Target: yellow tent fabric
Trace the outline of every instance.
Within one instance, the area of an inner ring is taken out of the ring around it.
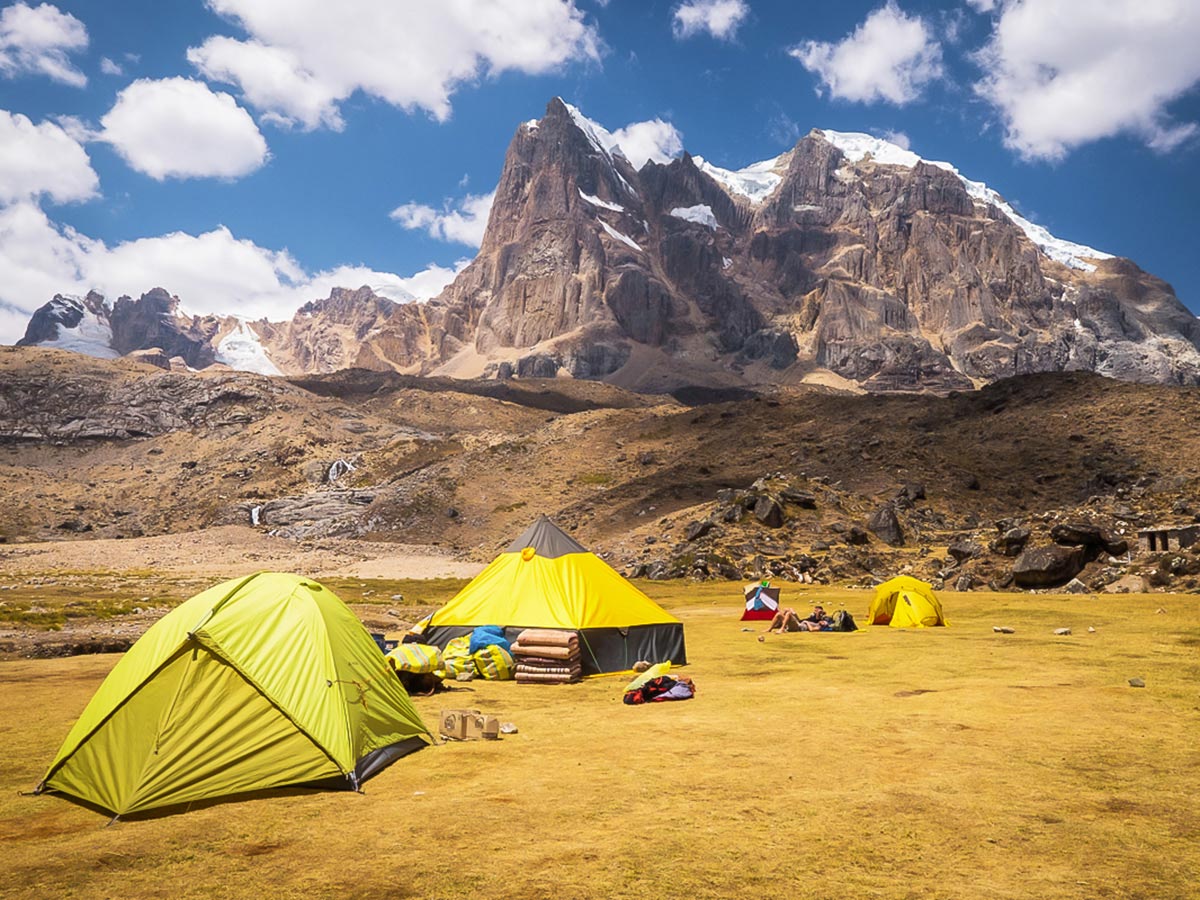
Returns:
[[[587,551],[549,558],[534,553],[526,560],[521,552],[503,552],[456,596],[432,616],[430,627],[452,625],[512,624],[531,627],[571,630],[679,622],[594,554]]]
[[[433,613],[421,640],[441,645],[476,626],[498,625],[512,630],[511,639],[522,628],[546,628],[580,632],[584,672],[589,673],[627,670],[640,658],[656,663],[669,659],[677,665],[686,664],[682,623],[544,516],[540,518],[442,608]]]
[[[946,625],[941,603],[929,584],[912,577],[902,575],[891,579],[878,586],[869,610],[867,620],[868,625],[888,625],[899,628],[942,626]]]
[[[120,815],[148,809],[267,788],[321,782],[354,788],[395,759],[433,741],[387,661],[358,619],[333,592],[313,581],[292,574],[260,573],[217,585],[189,599],[152,626],[114,667],[73,727],[37,791],[57,790]]]

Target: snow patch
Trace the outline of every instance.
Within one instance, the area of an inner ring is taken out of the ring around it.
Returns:
[[[523,123],[524,127],[532,131],[537,129],[540,124],[540,120],[536,119],[532,119]]]
[[[728,269],[732,264],[732,259],[723,257],[722,262],[722,269]]]
[[[712,210],[708,205],[701,204],[685,208],[679,207],[671,210],[670,215],[684,220],[702,225],[715,230],[718,226],[717,220]]]
[[[599,124],[583,115],[579,109],[568,103],[562,101],[576,125],[583,133],[596,150],[607,159],[614,173],[632,196],[638,194],[616,168],[613,157],[618,156],[628,161],[612,133]]]
[[[641,252],[642,248],[628,236],[614,229],[602,220],[598,220],[603,229],[612,237],[638,251]]]
[[[265,375],[279,375],[283,374],[270,359],[254,331],[246,326],[245,321],[239,321],[236,328],[223,338],[217,346],[215,354],[216,360],[236,370],[253,372]]]
[[[861,133],[844,133],[822,129],[824,138],[841,150],[849,162],[858,163],[870,156],[873,162],[914,168],[921,161],[951,172],[959,178],[970,196],[977,202],[996,206],[1015,224],[1049,257],[1072,268],[1084,271],[1095,271],[1095,266],[1086,259],[1109,259],[1112,255],[1087,246],[1057,238],[1042,226],[1033,223],[1018,214],[1013,207],[1004,200],[1000,194],[983,183],[966,178],[949,162],[926,160],[913,152],[885,140]],[[842,181],[848,180],[839,171],[834,174]]]
[[[758,204],[765,200],[781,183],[782,177],[776,170],[781,168],[782,156],[759,162],[735,171],[729,170],[713,165],[700,156],[694,156],[693,160],[697,167],[730,191],[747,198],[754,204]]]
[[[577,188],[579,195],[587,202],[595,206],[619,212],[625,212],[625,208],[621,205],[606,201],[585,192],[581,189]]]
[[[59,323],[57,337],[51,341],[42,342],[39,346],[70,351],[98,358],[115,359],[120,355],[112,348],[112,332],[110,326],[88,310],[80,298],[71,295],[51,302],[57,309],[70,309],[80,312],[82,316],[77,325],[70,329]]]

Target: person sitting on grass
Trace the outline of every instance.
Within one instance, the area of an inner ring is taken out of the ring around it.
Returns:
[[[801,619],[794,609],[789,608],[778,611],[766,631],[779,633],[805,631],[827,631],[832,630],[832,621],[820,604],[814,606],[813,613],[806,618]]]

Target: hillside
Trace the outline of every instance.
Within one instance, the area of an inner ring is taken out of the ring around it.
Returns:
[[[292,540],[347,538],[438,546],[463,558],[483,562],[539,513],[549,514],[623,570],[647,574],[746,577],[768,574],[836,581],[868,580],[907,565],[928,578],[1003,584],[1013,560],[990,546],[1005,529],[1029,527],[1029,547],[1049,544],[1052,525],[1092,521],[1118,540],[1153,522],[1191,523],[1200,479],[1192,465],[1200,439],[1200,391],[1119,382],[1084,373],[1029,375],[947,397],[855,395],[817,388],[776,388],[731,399],[727,393],[640,396],[609,386],[569,379],[443,382],[359,371],[292,381],[243,373],[178,374],[126,361],[104,361],[30,347],[0,350],[0,484],[8,501],[0,512],[0,535],[9,543],[170,534],[229,524],[250,525]],[[1091,563],[1086,576],[1103,584],[1128,572],[1103,558]],[[763,494],[778,502],[781,522],[760,522],[755,505]],[[891,508],[901,534],[881,538],[880,507]],[[955,542],[977,545],[960,566],[946,552]],[[1179,587],[1192,586],[1191,557],[1178,565]]]

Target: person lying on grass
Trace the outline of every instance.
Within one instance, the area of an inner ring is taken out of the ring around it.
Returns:
[[[832,631],[833,624],[832,620],[825,612],[820,604],[814,606],[812,614],[802,620],[793,608],[780,609],[775,615],[766,631],[779,633],[805,631]]]

